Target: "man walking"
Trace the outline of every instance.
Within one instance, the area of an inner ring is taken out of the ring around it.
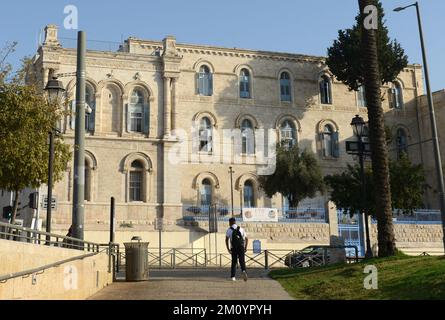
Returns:
[[[235,218],[231,218],[229,221],[230,226],[226,234],[226,246],[228,251],[232,256],[231,275],[232,281],[236,281],[236,276],[237,262],[239,261],[244,281],[248,280],[246,269],[245,258],[245,254],[247,251],[248,243],[248,239],[246,233],[243,228],[237,226]],[[228,246],[230,241],[230,247]]]

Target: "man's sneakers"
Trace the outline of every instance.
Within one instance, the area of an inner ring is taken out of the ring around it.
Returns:
[[[244,272],[243,270],[242,274],[243,280],[246,282],[248,280],[248,276],[245,270]],[[237,281],[235,277],[231,278],[231,281],[235,282]]]

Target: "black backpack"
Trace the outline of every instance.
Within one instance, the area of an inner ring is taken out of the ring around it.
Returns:
[[[240,231],[240,227],[236,228],[238,229],[231,228],[233,230],[232,234],[231,243],[233,249],[238,250],[244,250],[244,240]]]

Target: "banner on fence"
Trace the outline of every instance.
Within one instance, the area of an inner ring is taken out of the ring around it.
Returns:
[[[267,208],[244,208],[243,211],[243,218],[244,222],[278,222],[278,211],[277,209]]]

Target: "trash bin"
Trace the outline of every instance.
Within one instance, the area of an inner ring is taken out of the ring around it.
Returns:
[[[149,280],[148,255],[148,247],[149,243],[145,242],[140,242],[143,240],[139,237],[134,237],[130,243],[124,243],[125,249],[126,271],[126,281],[128,282],[145,281]]]

